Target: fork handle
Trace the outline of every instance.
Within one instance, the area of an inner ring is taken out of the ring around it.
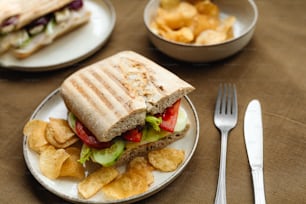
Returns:
[[[219,175],[217,189],[215,200],[215,204],[226,204],[226,162],[227,144],[228,132],[226,131],[222,131],[221,134],[221,149],[220,160]]]

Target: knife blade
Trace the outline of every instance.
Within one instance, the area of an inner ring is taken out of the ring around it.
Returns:
[[[252,100],[248,105],[245,115],[244,120],[244,135],[247,153],[251,169],[255,199],[255,204],[266,204],[265,197],[264,189],[263,170],[263,134],[262,117],[261,106],[259,100]]]

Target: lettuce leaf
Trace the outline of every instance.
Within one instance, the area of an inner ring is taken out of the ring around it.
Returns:
[[[160,131],[160,127],[158,126],[162,123],[162,119],[163,118],[150,115],[147,115],[145,119],[146,123],[150,124],[150,126],[152,126],[154,130],[159,131]]]
[[[82,164],[83,164],[87,161],[89,161],[93,153],[92,149],[86,145],[84,144],[83,143],[81,151],[80,156],[79,162]]]

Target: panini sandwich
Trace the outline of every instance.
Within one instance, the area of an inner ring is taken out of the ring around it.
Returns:
[[[69,111],[68,116],[68,123],[84,144],[83,144],[80,162],[85,162],[91,160],[104,166],[108,166],[125,163],[136,156],[144,155],[151,150],[162,148],[175,141],[183,137],[186,133],[189,127],[187,114],[180,106],[181,98],[195,89],[194,87],[167,70],[150,60],[132,51],[124,51],[119,53],[80,70],[73,74],[64,81],[60,89],[62,97]]]
[[[84,6],[83,0],[4,0],[0,0],[0,54],[6,52],[10,49],[14,56],[21,59],[28,57],[41,48],[50,44],[57,38],[88,22],[90,18],[90,13]]]

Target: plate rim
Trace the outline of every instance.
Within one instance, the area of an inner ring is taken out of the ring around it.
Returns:
[[[142,200],[151,196],[157,193],[165,188],[177,179],[176,178],[182,174],[184,169],[187,167],[195,152],[198,145],[199,138],[200,132],[200,127],[199,118],[195,107],[190,98],[185,94],[184,98],[187,104],[190,108],[192,113],[193,119],[195,122],[195,135],[194,142],[190,151],[189,155],[185,159],[181,166],[170,176],[164,181],[160,184],[151,189],[150,192],[147,191],[141,194],[136,195],[125,199],[115,200],[109,200],[100,202],[94,201],[89,201],[86,199],[72,197],[66,194],[63,195],[55,190],[49,187],[40,177],[42,175],[38,175],[30,164],[31,163],[30,159],[27,155],[27,151],[31,151],[28,147],[27,136],[23,134],[23,155],[26,165],[28,169],[31,174],[41,186],[47,190],[52,194],[64,200],[75,203],[80,203],[103,204],[113,204],[118,203],[123,204],[136,202]],[[60,97],[60,91],[60,87],[54,90],[42,100],[31,115],[29,120],[35,119],[40,110],[46,105],[48,101],[53,99],[55,97]]]
[[[82,61],[94,54],[103,47],[111,36],[111,35],[114,30],[117,18],[116,15],[116,11],[113,5],[110,0],[102,0],[103,2],[99,2],[100,0],[84,0],[87,1],[97,2],[98,4],[102,4],[104,2],[108,10],[111,19],[109,27],[105,35],[106,37],[92,49],[80,56],[76,57],[72,59],[57,63],[53,63],[52,65],[45,65],[39,66],[41,65],[33,66],[25,66],[13,64],[6,65],[1,62],[1,59],[0,62],[0,68],[19,71],[32,72],[52,71],[55,70],[65,68],[72,65]]]

